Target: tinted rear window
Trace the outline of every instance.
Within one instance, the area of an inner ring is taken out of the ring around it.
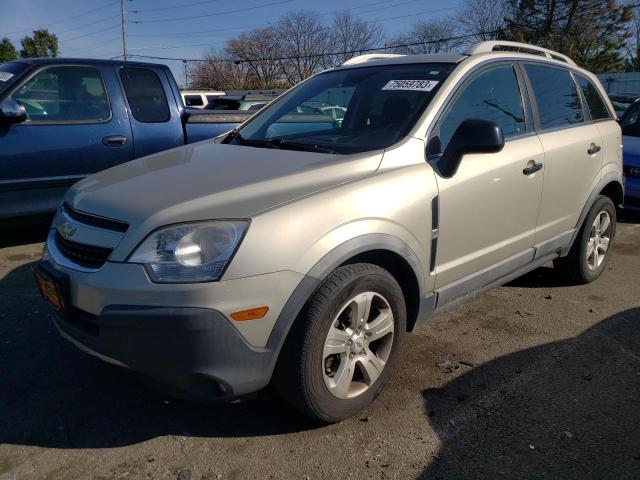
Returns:
[[[559,68],[528,64],[524,66],[532,84],[540,121],[540,127],[544,129],[565,126],[585,121],[581,101],[575,82],[567,70]]]
[[[132,68],[126,67],[121,69],[120,73],[127,98],[133,117],[140,122],[144,122],[155,123],[168,121],[170,117],[170,113],[168,104],[162,84],[156,73],[149,69],[143,68]]]
[[[581,76],[577,76],[577,80],[585,98],[590,112],[591,117],[593,120],[606,119],[611,117],[607,108],[601,96],[595,86],[586,78]]]

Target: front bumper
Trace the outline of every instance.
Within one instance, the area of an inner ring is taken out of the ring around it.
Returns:
[[[231,399],[255,392],[266,386],[271,376],[275,353],[271,350],[254,348],[247,344],[224,316],[215,310],[183,307],[152,307],[114,305],[107,307],[98,317],[76,309],[64,318],[54,313],[54,324],[63,336],[82,350],[110,363],[130,369],[148,379],[165,391],[181,397],[204,401]]]
[[[231,280],[188,284],[157,284],[150,281],[142,265],[107,261],[98,271],[84,271],[69,265],[57,250],[50,235],[43,267],[67,275],[69,312],[63,316],[54,314],[55,325],[63,336],[82,350],[113,364],[129,368],[179,396],[204,400],[227,399],[251,394],[267,385],[270,380],[278,351],[287,332],[274,327],[293,292],[305,277],[295,272],[283,271]],[[231,319],[230,313],[267,305],[270,310],[263,319],[237,322]]]

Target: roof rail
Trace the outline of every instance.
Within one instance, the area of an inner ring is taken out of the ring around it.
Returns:
[[[401,57],[406,55],[398,54],[393,54],[375,53],[373,54],[366,54],[357,56],[350,59],[346,61],[341,64],[342,66],[349,65],[353,65],[381,59],[388,58]]]
[[[570,57],[555,51],[546,48],[524,43],[498,40],[499,41],[486,41],[478,43],[469,49],[466,53],[468,55],[472,55],[497,51],[514,51],[522,53],[526,53],[545,56],[547,58],[558,60],[573,66],[577,65]]]

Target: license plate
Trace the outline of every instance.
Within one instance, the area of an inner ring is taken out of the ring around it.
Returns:
[[[55,279],[47,274],[45,271],[40,268],[36,268],[35,273],[41,295],[57,312],[62,312],[66,309],[65,298],[61,291],[61,287]]]

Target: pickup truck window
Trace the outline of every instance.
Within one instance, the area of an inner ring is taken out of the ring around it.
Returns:
[[[126,67],[121,69],[120,74],[132,115],[137,121],[147,123],[162,123],[170,120],[170,111],[163,87],[156,73],[150,69],[135,67]]]
[[[13,99],[25,107],[29,121],[40,123],[89,123],[106,121],[110,118],[111,112],[102,77],[96,68],[83,66],[57,66],[44,69],[30,79],[12,95]]]
[[[307,150],[346,154],[382,149],[394,144],[409,132],[455,65],[446,63],[402,64],[339,69],[319,74],[306,81],[264,109],[228,139],[234,143],[257,147]]]

